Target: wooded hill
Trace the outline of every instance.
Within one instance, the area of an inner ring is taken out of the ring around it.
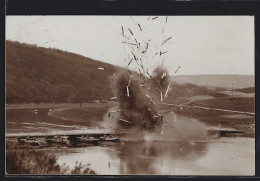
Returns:
[[[73,102],[90,102],[97,99],[102,100],[108,100],[113,96],[111,90],[109,77],[123,68],[106,63],[98,61],[72,53],[50,48],[44,48],[12,41],[6,41],[6,103],[46,103],[50,102],[54,103]],[[211,94],[217,91],[217,90],[192,84],[190,83],[180,85],[176,83],[172,82],[172,90],[168,95],[167,101],[172,102],[177,98],[182,97],[186,97],[203,94]],[[105,70],[99,70],[100,66]]]

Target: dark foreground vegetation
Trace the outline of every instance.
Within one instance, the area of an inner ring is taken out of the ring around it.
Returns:
[[[84,165],[80,163],[77,163],[74,168],[70,168],[64,164],[65,165],[61,165],[57,164],[57,157],[54,155],[49,155],[43,152],[43,151],[31,149],[20,149],[15,146],[15,143],[9,143],[11,142],[7,143],[6,158],[6,173],[9,174],[19,174],[42,175],[62,175],[67,174],[71,175],[76,174],[76,175],[87,174],[96,174],[95,171],[91,170],[87,165]]]

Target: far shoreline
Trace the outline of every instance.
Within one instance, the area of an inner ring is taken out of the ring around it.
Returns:
[[[81,102],[81,106],[80,103],[23,103],[5,104],[5,108],[6,110],[15,109],[28,109],[45,108],[83,108],[88,105],[93,104],[114,104],[117,102],[100,103],[95,103],[86,102],[82,103]]]

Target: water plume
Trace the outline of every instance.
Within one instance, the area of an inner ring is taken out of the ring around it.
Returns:
[[[142,86],[141,88],[142,80],[138,75],[130,75],[128,71],[123,71],[119,73],[113,78],[111,87],[115,95],[118,99],[119,103],[119,107],[121,116],[119,120],[119,124],[124,127],[143,127],[144,129],[148,129],[152,127],[156,124],[157,120],[158,111],[156,105],[152,103],[150,99],[145,95],[145,90]]]

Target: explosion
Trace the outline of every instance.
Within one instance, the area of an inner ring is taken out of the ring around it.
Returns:
[[[168,51],[164,50],[171,40],[173,36],[164,36],[164,27],[162,27],[162,32],[163,34],[160,46],[156,44],[153,52],[151,46],[153,41],[152,37],[142,41],[135,37],[138,33],[144,33],[145,27],[136,22],[136,31],[132,28],[126,28],[122,26],[122,35],[124,39],[122,43],[126,46],[125,49],[127,53],[126,58],[128,68],[121,70],[111,76],[111,88],[115,97],[110,98],[115,99],[119,102],[119,107],[114,107],[112,111],[109,110],[108,115],[111,125],[116,125],[125,128],[134,128],[134,136],[130,137],[134,139],[141,137],[136,135],[136,128],[141,128],[138,130],[147,130],[150,132],[143,132],[143,139],[164,139],[179,140],[177,139],[185,140],[200,139],[205,138],[207,134],[206,130],[206,126],[202,123],[195,121],[194,120],[192,125],[184,118],[177,118],[174,112],[169,109],[167,111],[159,109],[159,104],[163,104],[167,99],[168,95],[171,91],[171,84],[170,75],[166,68],[162,67]],[[145,60],[149,62],[149,60],[162,60],[161,65],[154,68],[147,69],[149,64],[144,64]],[[152,18],[148,17],[147,21],[155,21],[159,19],[159,17]],[[167,22],[168,17],[165,18],[165,25]],[[174,73],[175,73],[179,70],[180,66],[179,66]]]
[[[113,81],[113,88],[114,92],[118,99],[121,112],[121,117],[120,119],[123,126],[132,126],[141,125],[144,129],[151,128],[158,122],[158,111],[155,103],[150,99],[149,95],[145,92],[145,88],[142,87],[142,79],[135,75],[131,75],[126,71],[125,71],[118,74]]]

